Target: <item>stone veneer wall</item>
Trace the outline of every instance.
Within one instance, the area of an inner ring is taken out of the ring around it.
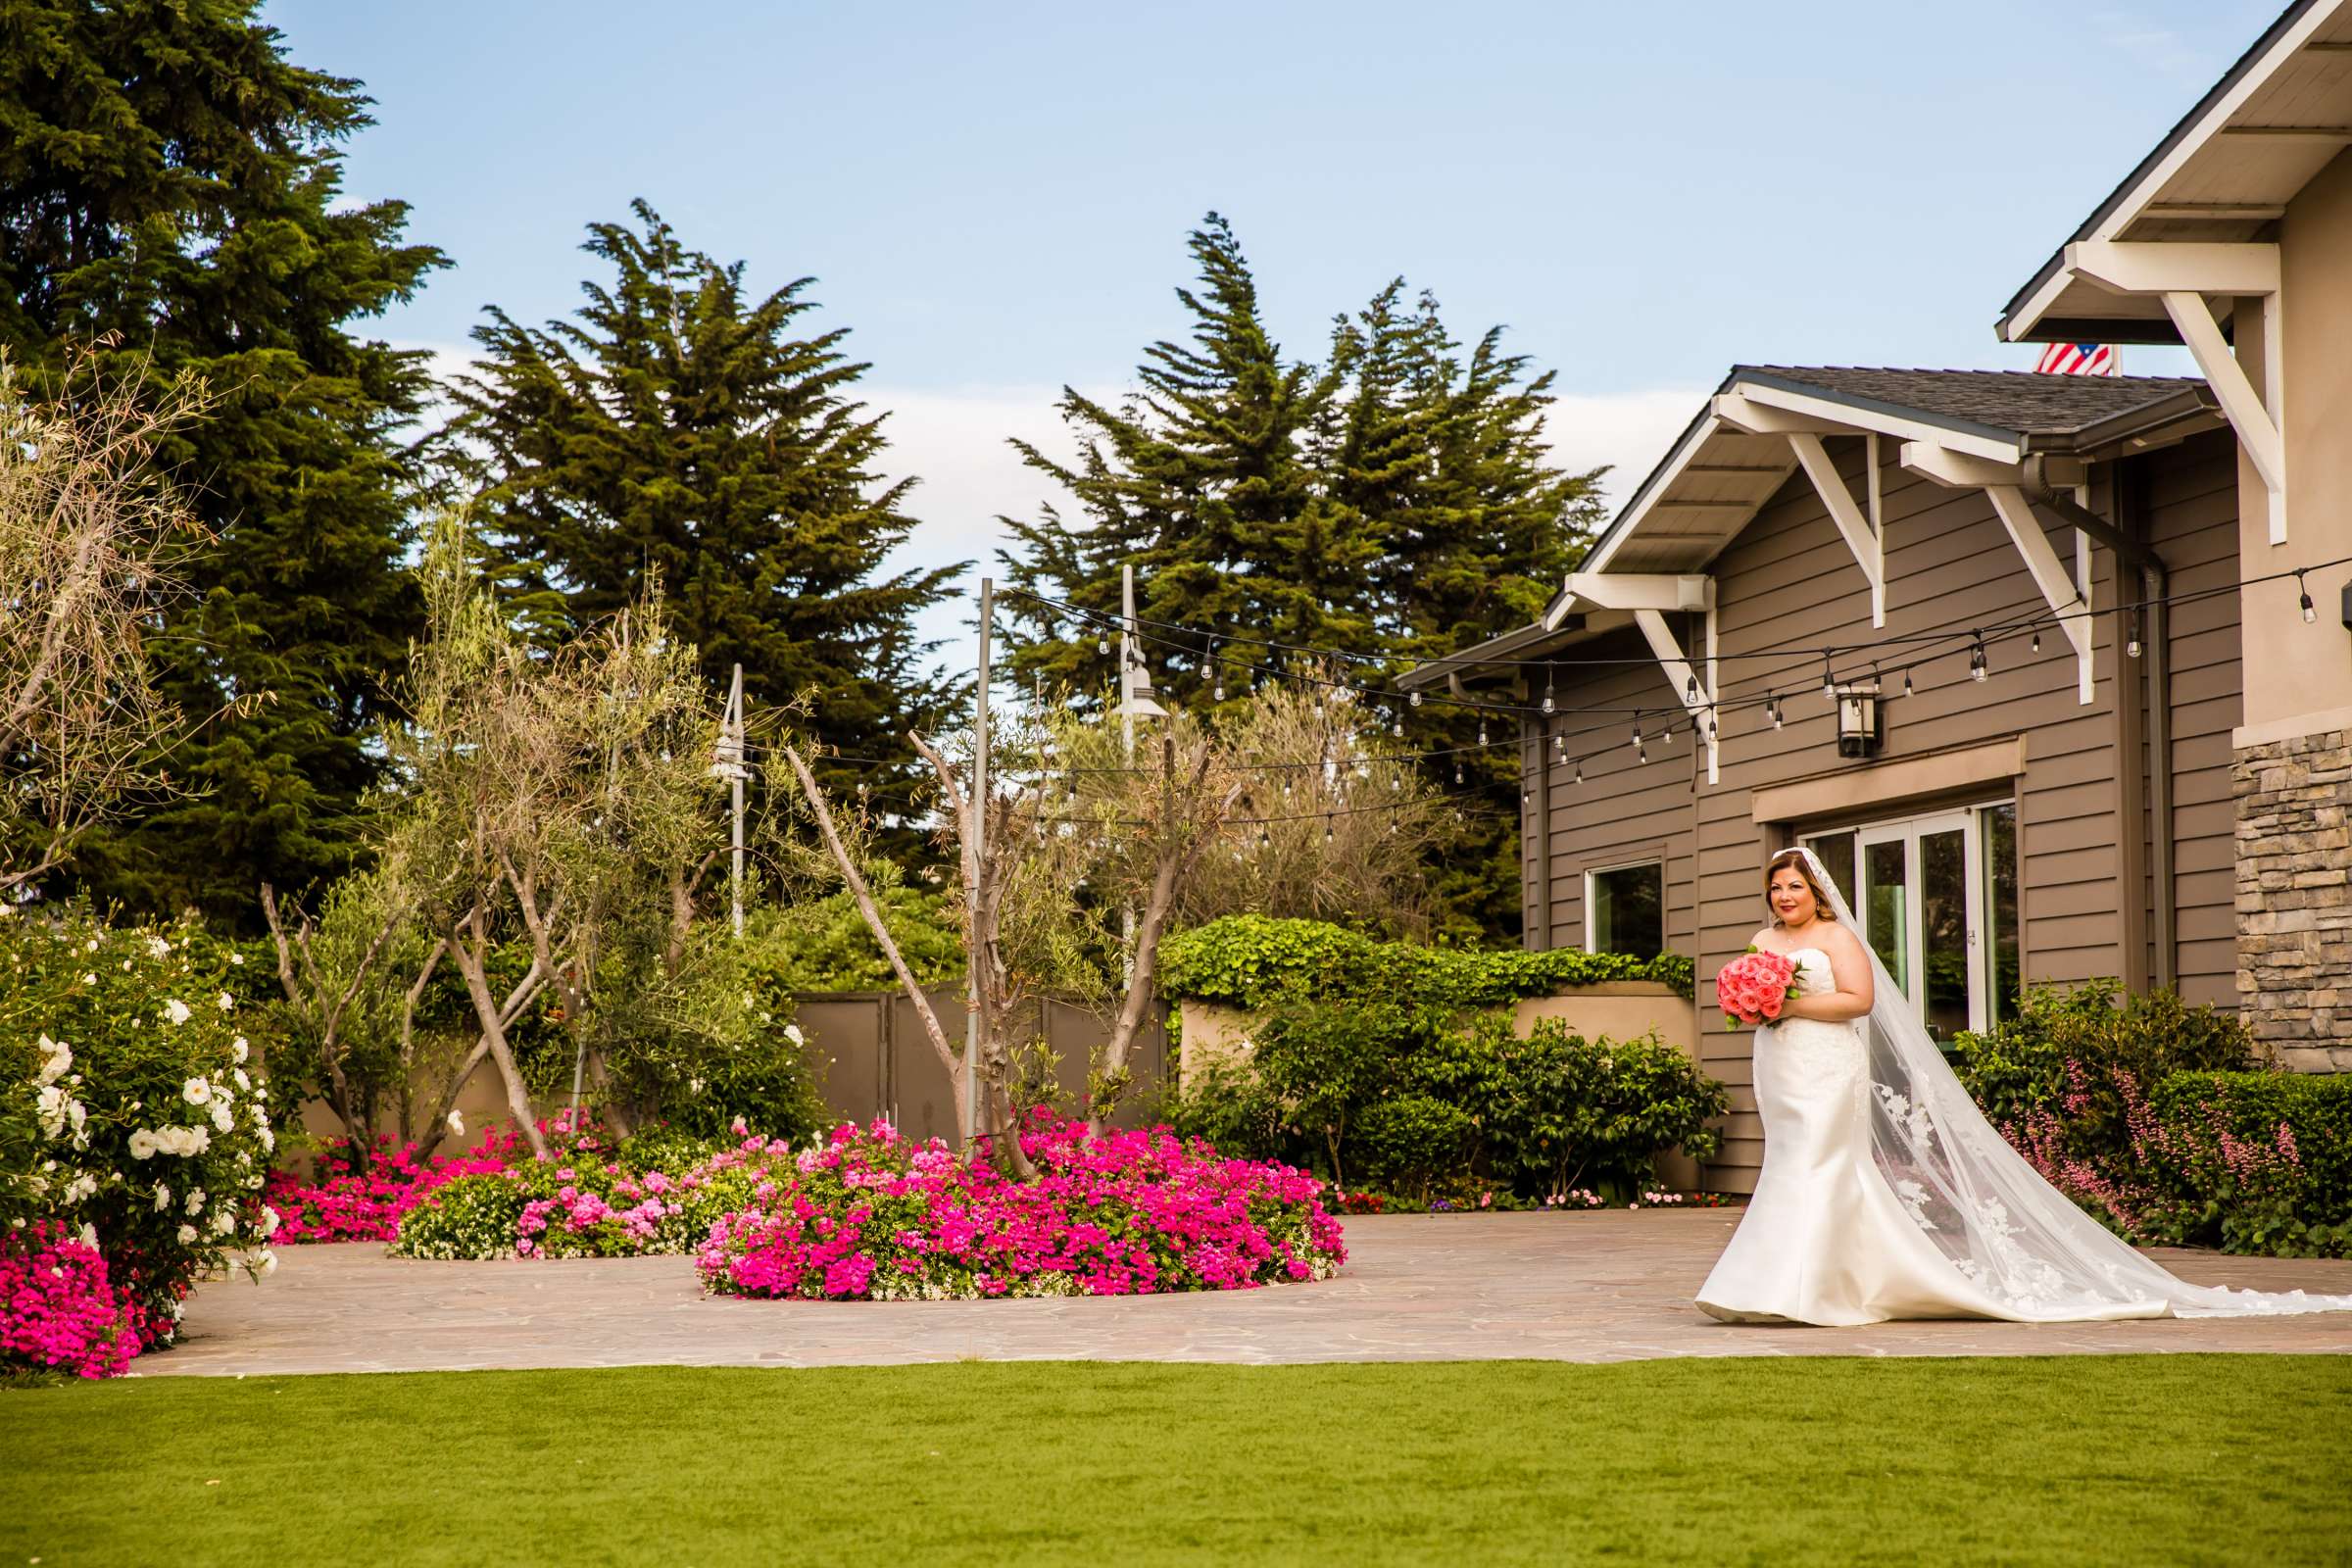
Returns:
[[[2236,981],[2242,1014],[2258,1038],[2278,1052],[2282,1066],[2311,1071],[2352,1071],[2352,731],[2334,731],[2238,750],[2233,760],[2238,971]]]

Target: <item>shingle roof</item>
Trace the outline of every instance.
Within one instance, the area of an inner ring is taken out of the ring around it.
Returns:
[[[1761,379],[1820,392],[1836,400],[1892,414],[1908,411],[2020,435],[2046,436],[2069,434],[2203,388],[2205,383],[2194,377],[2105,377],[1999,371],[1738,366],[1725,384],[1727,388],[1742,379]]]

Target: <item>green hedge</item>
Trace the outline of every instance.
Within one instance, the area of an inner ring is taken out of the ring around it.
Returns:
[[[1584,985],[1645,980],[1667,985],[1687,1000],[1693,994],[1692,960],[1671,953],[1648,958],[1568,950],[1543,952],[1447,950],[1373,939],[1322,921],[1238,915],[1217,919],[1167,939],[1160,952],[1160,990],[1166,998],[1216,1002],[1258,1012],[1299,996],[1359,996],[1410,1006],[1460,1008],[1495,1005]]]
[[[2163,1240],[2246,1253],[2337,1256],[2352,1254],[2352,1076],[2269,1071],[2173,1073],[2158,1084],[2146,1101],[2154,1121],[2152,1174],[2176,1200]]]
[[[1223,1152],[1291,1163],[1320,1171],[1343,1187],[1369,1187],[1424,1202],[1498,1190],[1528,1200],[1564,1200],[1581,1190],[1620,1203],[1655,1185],[1655,1155],[1674,1147],[1702,1159],[1716,1152],[1720,1136],[1706,1124],[1728,1112],[1728,1091],[1652,1035],[1627,1041],[1584,1038],[1547,1019],[1521,1037],[1499,1009],[1468,1014],[1385,1001],[1286,1002],[1265,1017],[1249,1064],[1216,1065],[1187,1080],[1165,1107],[1179,1132],[1205,1137]]]

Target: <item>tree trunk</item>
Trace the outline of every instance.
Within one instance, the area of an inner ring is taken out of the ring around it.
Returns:
[[[963,1102],[965,1078],[960,1060],[949,1044],[942,1025],[922,987],[914,978],[879,911],[866,883],[839,836],[826,800],[798,749],[787,744],[781,748],[810,804],[821,834],[869,929],[916,1009],[930,1043],[948,1074],[959,1106]]]
[[[465,981],[482,1030],[482,1038],[504,1080],[509,1109],[535,1155],[543,1157],[549,1152],[546,1141],[533,1120],[527,1093],[509,1047],[502,1010],[488,986],[481,949],[467,942],[468,926],[475,942],[482,941],[478,908],[451,933],[452,955]]]

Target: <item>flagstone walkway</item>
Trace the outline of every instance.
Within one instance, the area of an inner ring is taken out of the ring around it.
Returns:
[[[203,1286],[192,1298],[180,1347],[135,1362],[134,1375],[223,1375],[678,1364],[800,1366],[1058,1358],[1272,1362],[1519,1358],[1604,1361],[1675,1356],[1839,1354],[1944,1356],[2208,1350],[2352,1353],[2352,1314],[2050,1326],[1975,1322],[1886,1324],[1863,1329],[1738,1328],[1710,1321],[1689,1303],[1738,1216],[1727,1211],[1648,1211],[1557,1214],[1355,1217],[1346,1222],[1351,1260],[1335,1281],[1240,1293],[1132,1298],[913,1303],[758,1301],[704,1297],[688,1258],[452,1263],[391,1260],[372,1243],[282,1248],[280,1271],[258,1286],[241,1279]],[[2245,1259],[2193,1251],[2159,1251],[2166,1266],[2196,1282],[2352,1294],[2352,1260]]]

